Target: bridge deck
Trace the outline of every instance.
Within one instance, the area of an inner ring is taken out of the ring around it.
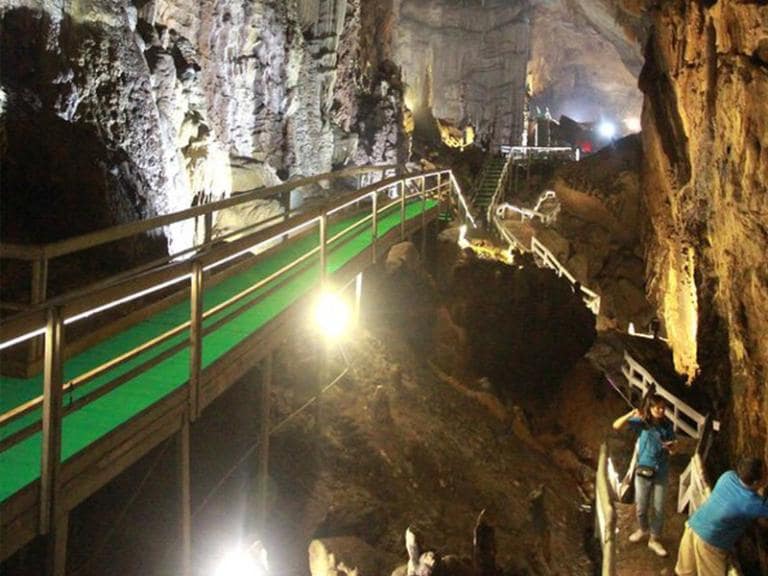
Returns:
[[[65,407],[120,377],[127,378],[125,382],[97,399],[74,410],[63,418],[61,462],[66,461],[185,384],[189,378],[189,334],[187,330],[67,394],[64,399]],[[206,368],[260,329],[316,286],[319,279],[319,257],[315,256],[229,307],[206,319],[203,326],[214,329],[203,337],[202,366]],[[189,320],[191,303],[187,298],[108,338],[66,361],[64,367],[65,382]],[[247,269],[205,290],[203,308],[209,310],[315,248],[319,242],[316,233],[306,237],[292,241]],[[4,502],[21,489],[38,479],[40,474],[41,435],[39,431],[0,452],[0,502]],[[333,273],[369,247],[372,237],[370,226],[353,230],[331,245],[328,260],[328,272]],[[42,394],[42,374],[28,379],[0,377],[0,414]],[[0,428],[0,442],[40,421],[42,412],[38,409]],[[396,206],[379,216],[378,237],[400,225],[400,208]],[[330,226],[329,237],[365,217],[365,214],[346,218]],[[420,199],[407,205],[405,216],[409,221],[423,212]],[[154,365],[144,371],[130,372],[154,361]],[[428,212],[438,204],[430,199],[425,205]]]

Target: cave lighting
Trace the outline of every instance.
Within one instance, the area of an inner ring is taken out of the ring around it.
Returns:
[[[466,239],[467,229],[467,225],[465,224],[460,226],[459,231],[458,245],[462,249],[464,249],[471,246],[470,242]]]
[[[249,551],[242,548],[234,548],[226,553],[219,563],[213,576],[266,576],[268,573],[266,567],[266,560],[263,556],[257,559],[254,554]]]
[[[641,131],[641,122],[639,117],[633,116],[625,118],[623,122],[627,130],[632,133],[636,133]]]
[[[315,323],[322,333],[331,339],[335,339],[343,335],[347,329],[351,319],[351,313],[349,305],[338,293],[330,291],[326,291],[321,294],[316,303],[315,312]]]
[[[616,132],[616,126],[611,122],[602,120],[598,127],[598,133],[602,138],[607,139],[611,139],[615,136]]]

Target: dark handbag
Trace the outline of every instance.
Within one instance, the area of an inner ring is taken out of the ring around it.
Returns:
[[[635,471],[635,473],[640,476],[647,479],[651,479],[655,476],[656,472],[656,468],[651,466],[637,465]]]

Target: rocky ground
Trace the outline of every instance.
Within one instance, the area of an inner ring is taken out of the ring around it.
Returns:
[[[605,385],[586,360],[574,363],[545,402],[521,389],[514,399],[499,400],[474,376],[453,377],[431,363],[430,334],[424,334],[420,346],[410,330],[403,332],[401,319],[373,314],[381,289],[374,287],[372,275],[366,296],[370,307],[363,316],[363,325],[329,353],[329,379],[348,366],[349,372],[322,397],[321,407],[309,406],[273,435],[270,456],[270,517],[267,531],[260,535],[269,550],[274,574],[308,574],[308,544],[323,563],[333,551],[335,561],[366,568],[361,574],[389,574],[407,559],[403,536],[408,525],[419,531],[426,546],[442,554],[471,555],[474,522],[483,508],[496,530],[497,563],[505,575],[593,574],[591,492],[599,442],[622,405],[612,394],[594,394]],[[76,510],[71,520],[70,570],[77,575],[102,574],[118,565],[122,574],[162,574],[172,570],[176,545],[175,446],[169,441]],[[253,372],[217,401],[193,427],[193,493],[195,564],[201,574],[210,572],[215,558],[232,542],[256,538],[255,459],[258,434],[258,371]],[[317,337],[305,332],[288,341],[276,356],[272,424],[282,422],[315,395],[319,385]],[[425,319],[409,316],[411,328]]]

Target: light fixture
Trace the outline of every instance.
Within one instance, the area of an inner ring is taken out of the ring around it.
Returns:
[[[598,125],[598,133],[602,138],[607,139],[612,139],[616,133],[616,129],[615,125],[611,122],[604,120]]]
[[[349,324],[351,318],[351,314],[349,305],[338,293],[331,291],[324,291],[317,300],[315,307],[315,321],[318,328],[328,337],[334,339],[340,337],[346,330]]]

